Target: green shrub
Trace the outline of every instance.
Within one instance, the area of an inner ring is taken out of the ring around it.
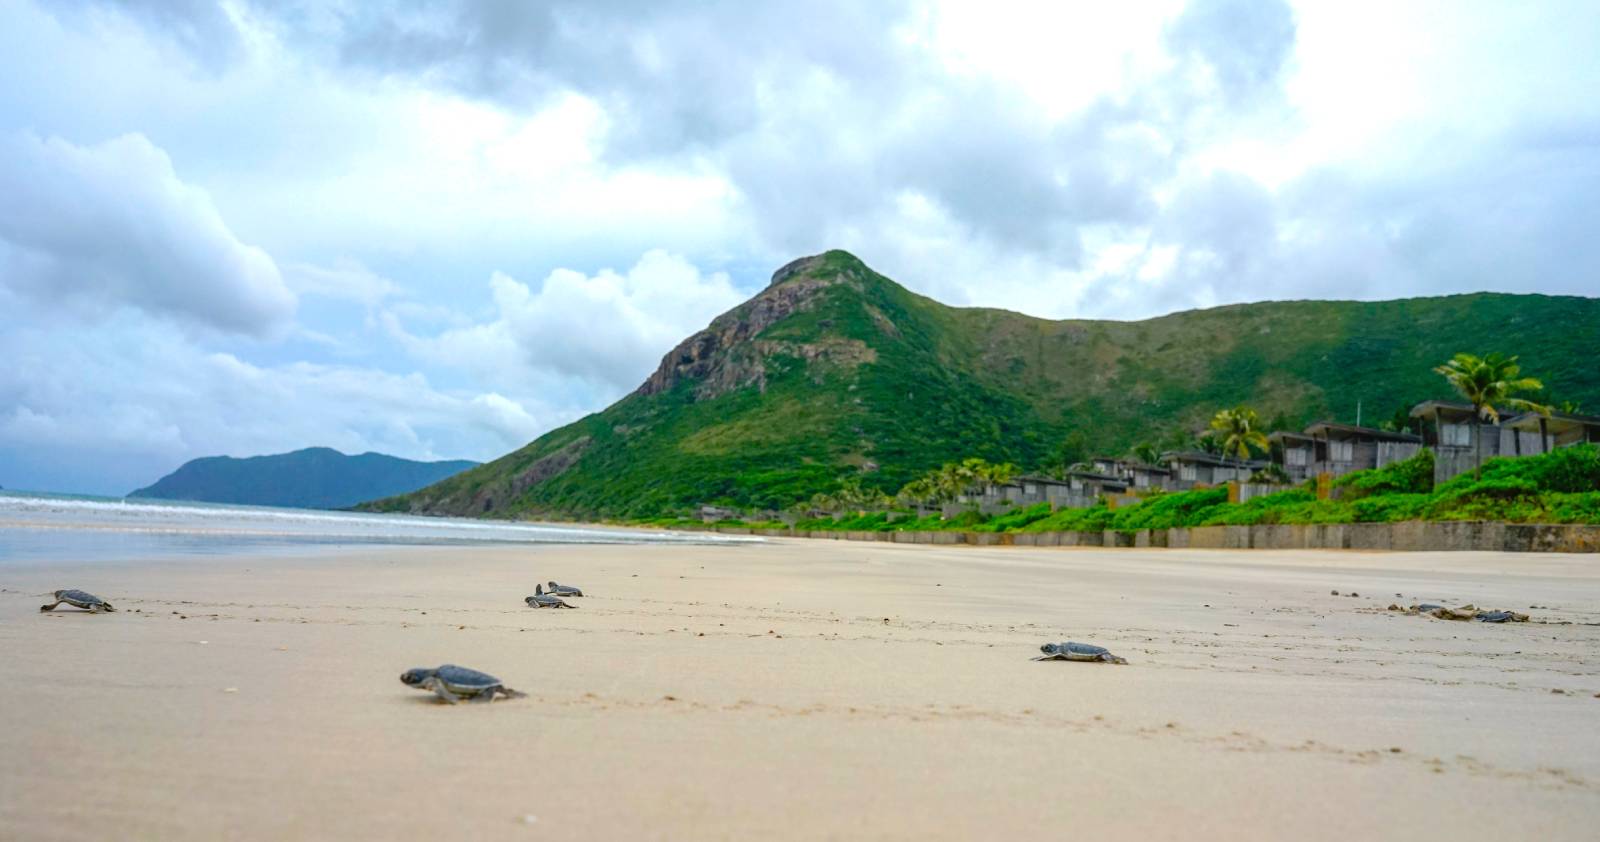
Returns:
[[[1475,482],[1470,474],[1455,478],[1444,486],[1435,494],[1426,512],[1426,518],[1442,520],[1498,520],[1510,522],[1523,522],[1536,519],[1542,514],[1543,508],[1535,481],[1528,476],[1515,476],[1502,471],[1500,476],[1487,476]]]
[[[1251,525],[1261,523],[1281,523],[1286,514],[1307,504],[1316,502],[1315,495],[1302,489],[1293,489],[1257,497],[1243,503],[1231,504],[1224,503],[1196,513],[1198,523],[1182,525]]]
[[[1502,474],[1498,476],[1487,476],[1480,480],[1472,481],[1470,475],[1464,475],[1468,482],[1453,480],[1445,485],[1434,497],[1437,505],[1447,505],[1466,500],[1498,499],[1507,500],[1536,496],[1540,489],[1532,478],[1524,476],[1510,476]]]
[[[1352,472],[1335,479],[1335,486],[1344,489],[1343,499],[1353,499],[1378,494],[1425,494],[1432,491],[1435,460],[1433,451],[1425,448],[1412,457],[1379,468]]]
[[[1582,444],[1558,449],[1550,453],[1528,459],[1538,463],[1536,480],[1541,490],[1555,492],[1581,494],[1600,491],[1600,445]]]
[[[1219,506],[1227,505],[1228,493],[1226,487],[1170,493],[1140,503],[1136,505],[1115,510],[1111,529],[1150,529],[1197,525],[1206,519],[1205,513]]]
[[[1531,457],[1492,459],[1484,463],[1481,479],[1468,472],[1432,489],[1433,454],[1430,450],[1380,469],[1351,473],[1336,482],[1344,490],[1340,500],[1316,500],[1315,481],[1241,503],[1228,503],[1226,488],[1171,492],[1149,491],[1140,502],[1111,510],[1103,500],[1088,508],[1051,511],[1048,502],[1014,509],[990,518],[970,509],[946,520],[939,515],[890,521],[888,511],[804,519],[795,524],[796,530],[907,531],[947,530],[997,532],[1138,530],[1210,525],[1303,524],[1432,520],[1493,520],[1511,522],[1600,523],[1600,447],[1586,443]],[[699,527],[700,520],[677,515],[630,521],[665,527]],[[727,519],[721,525],[781,528],[780,522]]]
[[[1050,516],[1052,512],[1051,503],[1043,502],[1025,508],[1005,513],[978,527],[976,531],[998,532],[1017,531],[1030,524]]]
[[[944,521],[941,528],[949,530],[972,531],[989,520],[988,516],[982,514],[975,510],[966,510]]]
[[[1100,531],[1110,527],[1113,513],[1102,500],[1087,508],[1072,508],[1060,509],[1047,517],[1031,522],[1022,531],[1030,532],[1047,531]]]
[[[1279,509],[1277,522],[1285,524],[1316,524],[1349,523],[1355,521],[1356,512],[1351,504],[1332,500],[1314,500]]]
[[[1389,494],[1361,498],[1350,502],[1348,506],[1354,522],[1395,522],[1424,519],[1434,499],[1429,494]]]
[[[896,521],[888,526],[895,531],[932,531],[944,528],[944,522],[940,514],[934,513],[921,518],[909,518]]]
[[[1558,523],[1600,523],[1600,490],[1581,493],[1555,493],[1544,495],[1542,501],[1545,510],[1541,519],[1547,522]]]
[[[1538,491],[1566,493],[1582,493],[1600,490],[1600,445],[1582,444],[1558,449],[1546,454],[1522,457],[1496,457],[1485,462],[1482,467],[1482,481],[1504,480],[1530,483]],[[1478,483],[1479,479],[1471,471],[1451,479],[1439,488],[1440,494],[1449,494]]]

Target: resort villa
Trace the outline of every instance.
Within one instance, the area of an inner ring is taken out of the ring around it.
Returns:
[[[1026,475],[1008,482],[985,485],[957,498],[957,509],[975,506],[985,514],[1047,502],[1056,508],[1076,508],[1090,506],[1101,496],[1125,493],[1129,484],[1121,477],[1089,471],[1070,471],[1060,478]]]
[[[1338,476],[1358,470],[1377,468],[1412,457],[1421,449],[1423,440],[1419,435],[1323,421],[1312,424],[1300,432],[1279,431],[1271,434],[1268,439],[1274,446],[1275,458],[1293,483],[1300,483],[1323,474]]]
[[[1167,480],[1162,487],[1168,490],[1186,490],[1200,486],[1213,486],[1231,481],[1246,482],[1254,473],[1267,467],[1269,462],[1262,460],[1242,460],[1196,450],[1192,451],[1173,451],[1162,454],[1162,461],[1166,464],[1169,474]]]
[[[1470,404],[1442,401],[1427,401],[1412,407],[1410,417],[1425,421],[1426,444],[1435,451],[1435,483],[1441,483],[1461,473],[1473,470],[1481,459],[1486,460],[1492,457],[1536,455],[1562,447],[1588,442],[1600,442],[1600,417],[1581,415],[1552,413],[1548,416],[1531,412],[1516,414],[1501,413],[1498,422],[1475,417],[1475,410]]]
[[[1152,465],[1133,460],[1110,457],[1096,457],[1092,463],[1094,473],[1116,478],[1122,481],[1125,490],[1138,490],[1167,487],[1172,472],[1163,465]]]
[[[1162,452],[1157,465],[1131,459],[1103,456],[1056,476],[1024,475],[1007,482],[976,485],[944,507],[947,515],[974,508],[988,515],[1048,502],[1054,508],[1079,508],[1154,491],[1182,491],[1236,483],[1241,501],[1284,488],[1258,474],[1272,466],[1279,468],[1287,482],[1294,485],[1387,466],[1416,456],[1425,447],[1434,450],[1436,485],[1474,468],[1480,458],[1533,455],[1572,445],[1600,441],[1600,416],[1570,414],[1504,413],[1497,422],[1475,419],[1472,405],[1446,401],[1426,401],[1409,410],[1420,433],[1394,431],[1327,421],[1316,422],[1299,431],[1276,431],[1268,436],[1271,458],[1243,460],[1199,450]]]

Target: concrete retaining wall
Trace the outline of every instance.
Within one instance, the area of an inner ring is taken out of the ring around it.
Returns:
[[[1394,523],[1314,524],[1310,525],[1266,524],[1250,526],[1216,526],[1128,531],[1005,533],[938,531],[799,531],[787,529],[732,527],[711,527],[707,530],[727,534],[937,545],[1057,547],[1091,546],[1098,547],[1238,549],[1343,549],[1371,551],[1487,551],[1600,553],[1600,524],[1510,524],[1495,522],[1410,522]]]

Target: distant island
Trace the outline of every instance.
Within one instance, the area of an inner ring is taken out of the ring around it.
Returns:
[[[327,447],[313,447],[287,453],[241,458],[218,456],[193,459],[151,485],[131,492],[128,497],[321,509],[347,508],[362,502],[418,490],[479,464],[468,460],[420,462],[372,452],[351,456]]]

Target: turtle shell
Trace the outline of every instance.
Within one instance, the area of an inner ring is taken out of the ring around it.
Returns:
[[[70,589],[59,592],[59,598],[69,603],[82,607],[93,605],[105,604],[103,599],[84,591],[76,589]]]
[[[481,691],[493,687],[501,685],[501,681],[494,676],[469,668],[448,664],[439,667],[434,674],[450,687]]]
[[[1097,645],[1069,641],[1060,643],[1046,643],[1039,648],[1044,654],[1035,660],[1101,661],[1114,659],[1108,649]]]
[[[1095,645],[1068,641],[1057,646],[1057,653],[1065,656],[1070,660],[1099,660],[1104,656],[1110,654],[1107,648]]]

